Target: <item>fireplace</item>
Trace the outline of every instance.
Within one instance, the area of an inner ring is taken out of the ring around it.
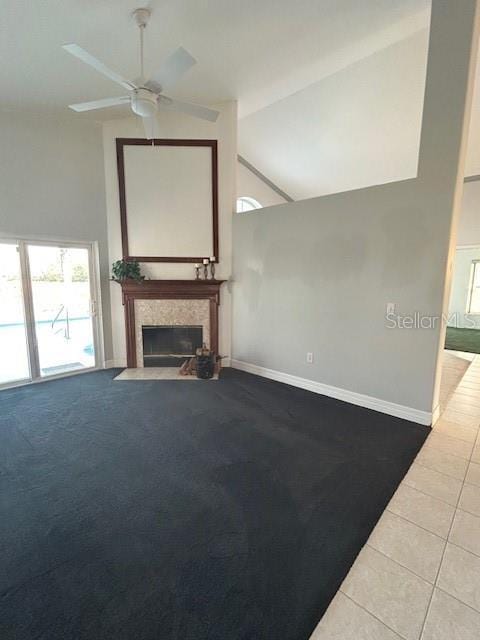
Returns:
[[[142,325],[143,357],[143,361],[144,367],[179,366],[187,359],[195,355],[196,349],[202,346],[203,336],[203,329],[201,325]]]
[[[132,368],[147,366],[143,354],[143,327],[202,327],[202,336],[199,346],[203,343],[218,355],[218,310],[222,280],[200,280],[146,280],[139,282],[128,280],[121,282],[123,303],[125,310],[125,326],[127,353],[127,367]],[[182,363],[189,356],[181,357]]]

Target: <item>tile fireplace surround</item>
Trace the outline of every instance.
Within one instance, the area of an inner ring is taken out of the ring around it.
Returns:
[[[127,368],[143,367],[142,325],[201,325],[203,329],[203,341],[218,355],[218,307],[220,303],[220,288],[223,281],[217,280],[147,280],[139,282],[127,280],[121,283],[125,317],[127,349]]]
[[[209,310],[210,304],[208,299],[176,299],[150,300],[136,299],[134,302],[136,355],[137,367],[144,367],[142,326],[148,325],[157,326],[180,326],[191,325],[202,326],[203,341],[210,349],[210,323]]]

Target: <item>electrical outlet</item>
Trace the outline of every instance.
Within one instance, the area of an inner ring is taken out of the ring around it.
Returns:
[[[388,302],[386,306],[386,314],[389,315],[394,315],[395,313],[395,303],[391,302]]]
[[[312,364],[314,359],[313,357],[313,353],[312,352],[308,352],[306,356],[306,361],[308,364]]]

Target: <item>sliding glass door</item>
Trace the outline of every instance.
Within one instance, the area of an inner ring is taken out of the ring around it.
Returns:
[[[0,347],[2,351],[0,369],[0,385],[25,380],[32,380],[94,368],[97,362],[98,340],[92,249],[91,245],[44,243],[19,241],[15,243],[0,244],[0,294],[7,304],[0,304]]]

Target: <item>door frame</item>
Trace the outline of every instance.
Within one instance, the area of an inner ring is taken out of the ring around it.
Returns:
[[[0,390],[68,377],[79,374],[91,372],[103,368],[105,363],[102,308],[99,261],[98,242],[94,241],[85,241],[45,238],[37,236],[17,236],[2,234],[0,238],[0,244],[14,244],[18,246],[21,276],[24,313],[29,370],[29,378],[0,384]],[[33,303],[29,266],[28,245],[61,247],[70,248],[83,248],[88,250],[90,283],[92,329],[95,355],[95,365],[84,369],[46,376],[40,375]]]

